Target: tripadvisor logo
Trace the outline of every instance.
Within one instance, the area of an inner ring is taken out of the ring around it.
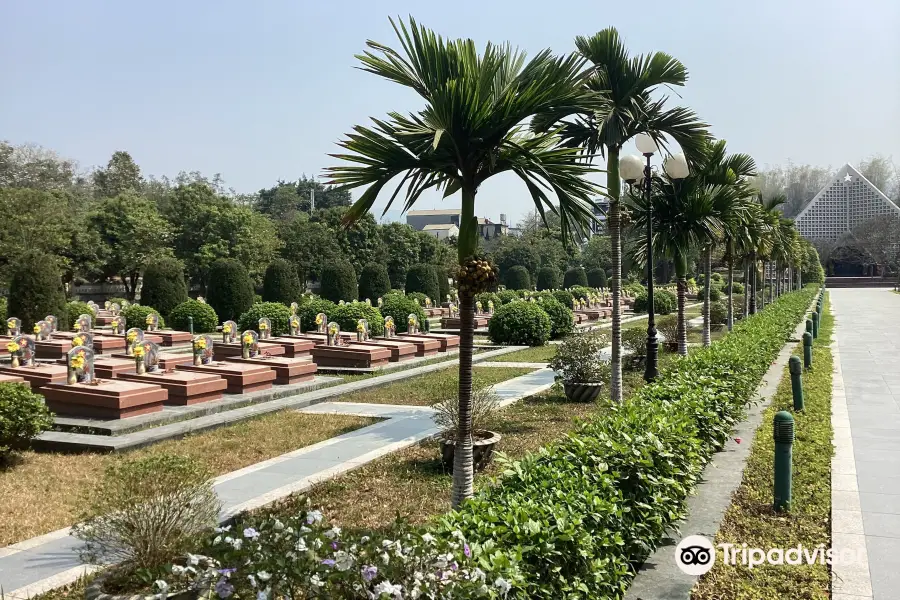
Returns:
[[[705,537],[696,535],[685,537],[675,548],[675,562],[684,574],[695,576],[700,576],[711,570],[715,562],[716,554],[713,544]]]

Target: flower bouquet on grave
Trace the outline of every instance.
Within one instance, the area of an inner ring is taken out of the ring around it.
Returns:
[[[133,355],[133,349],[135,342],[137,339],[137,331],[130,331],[126,336],[126,344],[125,353],[128,355]]]
[[[7,321],[7,336],[13,336],[17,334],[17,328],[18,326],[15,319],[13,317]]]
[[[85,354],[83,350],[70,358],[69,369],[67,375],[67,383],[71,385],[76,383],[83,377],[82,372],[85,366]]]
[[[195,366],[199,366],[203,364],[203,355],[207,347],[206,337],[199,337],[194,339],[192,344],[193,356],[193,363]]]
[[[260,337],[264,339],[268,338],[268,325],[265,321],[261,321],[258,323],[258,327],[260,331]]]
[[[248,333],[242,336],[242,346],[241,355],[243,359],[250,359],[251,348],[253,344],[253,336]]]
[[[146,373],[146,369],[144,359],[145,353],[145,349],[142,343],[134,347],[134,354],[136,370],[137,374],[142,374]]]
[[[11,367],[16,368],[20,366],[20,358],[21,348],[19,344],[14,341],[7,342],[7,350],[11,356]]]
[[[232,333],[232,326],[228,323],[224,323],[222,329],[223,339],[223,343],[228,343],[229,340]]]
[[[149,331],[153,331],[154,320],[154,316],[152,312],[146,316],[145,322]]]
[[[85,342],[85,340],[83,336],[77,335],[72,338],[72,347],[83,346]]]

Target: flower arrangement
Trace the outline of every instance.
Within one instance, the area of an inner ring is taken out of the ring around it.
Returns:
[[[258,325],[259,329],[262,331],[264,331],[268,329],[268,325],[264,322],[260,322]]]
[[[224,323],[222,330],[223,334],[231,334],[232,332],[232,328],[230,324],[226,323],[225,325]]]
[[[200,337],[194,341],[194,350],[196,351],[205,350],[207,347],[207,343],[205,337]]]
[[[333,335],[337,333],[338,331],[338,325],[335,323],[331,323],[328,329],[329,333]]]
[[[322,315],[320,314],[316,316],[315,323],[320,326],[324,323],[324,319]]]
[[[415,327],[417,323],[417,320],[415,316],[410,316],[408,319],[408,326],[413,327]]]
[[[133,356],[136,358],[143,358],[145,354],[145,349],[143,345],[138,345],[134,347],[133,352]]]
[[[14,341],[10,341],[7,345],[7,351],[11,354],[15,354],[19,352],[21,348],[19,344]]]
[[[75,347],[79,346],[83,346],[85,341],[84,337],[76,335],[72,339],[72,346]]]
[[[137,337],[137,333],[136,331],[132,331],[127,334],[126,339],[128,343],[133,343],[136,341]]]
[[[250,346],[249,345],[253,344],[253,337],[249,332],[242,337],[242,342],[246,345]]]
[[[35,324],[33,328],[33,331],[35,335],[37,335],[41,333],[41,329],[40,325]]]
[[[149,313],[145,319],[145,323],[148,325],[152,325],[155,323],[156,315],[153,313]]]
[[[83,369],[85,365],[85,355],[84,350],[71,357],[70,361],[70,365],[72,369],[77,371]]]
[[[7,322],[7,328],[10,330],[15,330],[16,328],[16,323],[15,319],[10,318]]]
[[[359,322],[358,322],[356,327],[356,331],[360,333],[364,333],[365,331],[365,327],[363,323]]]

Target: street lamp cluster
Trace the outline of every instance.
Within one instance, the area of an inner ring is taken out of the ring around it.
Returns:
[[[647,350],[644,378],[647,382],[653,381],[658,375],[658,339],[655,321],[654,300],[654,266],[652,240],[653,236],[652,213],[652,178],[651,157],[660,151],[655,140],[649,134],[638,134],[635,138],[637,149],[644,156],[625,155],[619,159],[619,171],[621,178],[631,185],[639,185],[644,196],[648,212],[646,238],[647,252],[648,325],[646,346]],[[670,180],[684,179],[690,172],[684,153],[669,154],[663,161],[663,170]]]

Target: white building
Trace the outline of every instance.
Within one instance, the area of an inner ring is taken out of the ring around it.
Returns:
[[[834,177],[803,209],[795,218],[796,228],[807,240],[837,240],[859,225],[876,217],[891,215],[896,216],[900,215],[900,208],[850,164],[847,164],[836,173]]]
[[[454,224],[428,224],[423,227],[422,231],[431,235],[433,235],[438,239],[442,240],[454,237],[458,237],[459,233],[459,228]]]

